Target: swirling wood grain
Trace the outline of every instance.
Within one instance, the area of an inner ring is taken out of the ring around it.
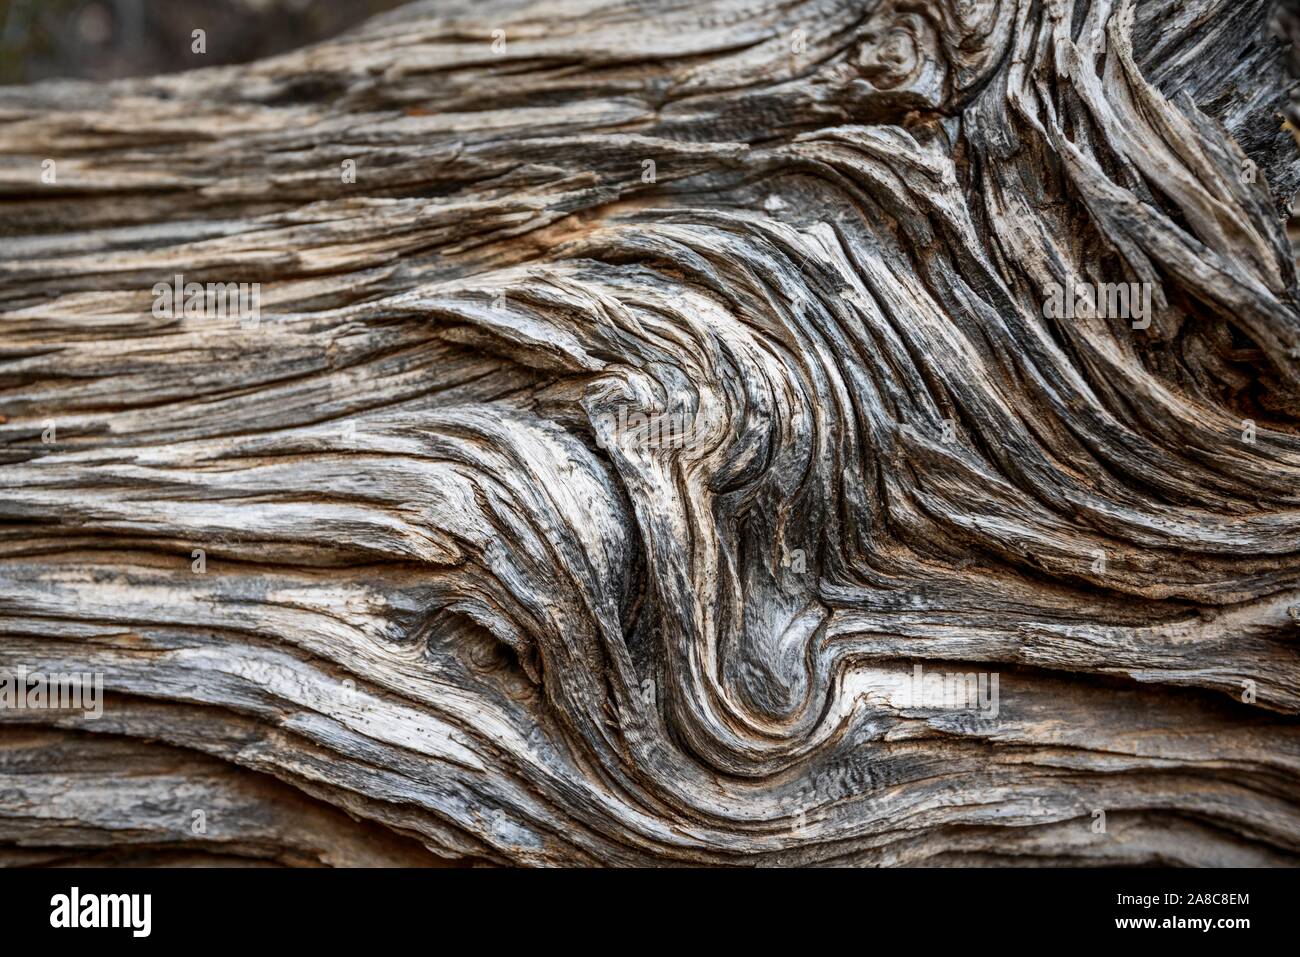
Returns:
[[[0,666],[104,674],[104,716],[0,709],[0,860],[191,860],[193,856],[339,864],[458,860],[527,864],[1295,863],[1300,857],[1300,286],[1283,223],[1300,171],[1287,126],[1289,48],[1261,0],[881,0],[587,2],[418,3],[337,40],[268,61],[109,84],[61,82],[0,91]],[[197,282],[260,282],[262,322],[153,316],[151,287],[178,274]],[[1045,315],[1049,288],[1073,282],[1149,284],[1150,324]],[[909,694],[916,670],[998,677],[998,714],[937,706]],[[683,441],[646,442],[627,416],[688,423]]]

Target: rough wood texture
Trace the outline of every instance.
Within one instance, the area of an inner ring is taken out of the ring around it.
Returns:
[[[339,40],[258,64],[113,84],[49,83],[0,91],[0,667],[104,673],[105,714],[0,709],[0,861],[241,858],[289,863],[402,863],[443,858],[532,864],[1089,862],[1295,864],[1300,849],[1300,309],[1284,214],[1300,173],[1286,128],[1288,49],[1262,0],[967,0],[463,3],[412,5]],[[1045,316],[1046,289],[1066,282],[1151,283],[1151,323]],[[261,321],[152,315],[154,283],[261,282]],[[916,665],[931,673],[987,673],[1000,679],[997,716],[908,696]],[[656,444],[620,425],[634,413],[685,415],[689,441]]]

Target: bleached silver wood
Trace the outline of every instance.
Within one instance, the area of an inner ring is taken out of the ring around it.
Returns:
[[[1300,176],[1287,128],[1287,49],[1260,0],[937,2],[625,3],[418,3],[335,41],[255,64],[105,84],[63,82],[0,90],[0,667],[104,674],[104,716],[0,708],[0,861],[207,854],[296,863],[400,863],[447,858],[522,864],[1087,862],[1293,864],[1300,855],[1300,310],[1283,212]],[[155,285],[185,282],[260,284],[260,319],[154,316]],[[1150,315],[1086,319],[1044,315],[1053,283],[1148,283]],[[997,716],[912,697],[917,670],[998,678]],[[646,443],[636,415],[690,424],[684,436]]]

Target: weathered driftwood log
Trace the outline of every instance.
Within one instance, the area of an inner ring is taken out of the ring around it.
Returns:
[[[0,667],[103,676],[102,716],[17,695],[0,712],[0,861],[257,859],[344,864],[454,859],[537,864],[1094,862],[1295,863],[1300,853],[1300,310],[1284,212],[1300,173],[1286,127],[1288,51],[1263,0],[983,0],[461,3],[413,5],[340,40],[252,65],[101,85],[65,82],[0,90]]]

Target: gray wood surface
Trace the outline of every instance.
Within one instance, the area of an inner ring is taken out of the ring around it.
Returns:
[[[1300,173],[1287,125],[1289,49],[1261,0],[969,0],[464,3],[415,3],[337,40],[255,64],[104,84],[49,82],[0,92],[0,668],[103,675],[103,714],[0,707],[0,862],[681,864],[1109,863],[1293,864],[1300,860],[1300,289],[1284,222]],[[260,319],[155,314],[155,285],[184,282],[260,284]],[[1052,283],[1148,283],[1149,316],[1047,316]],[[997,714],[911,694],[917,670],[997,678]],[[635,431],[637,414],[690,425],[680,442]]]

